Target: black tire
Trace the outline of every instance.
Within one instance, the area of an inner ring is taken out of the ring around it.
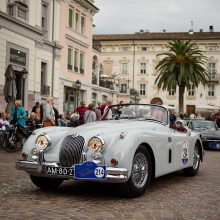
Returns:
[[[35,185],[40,188],[43,189],[55,189],[59,186],[61,185],[64,180],[65,179],[57,178],[42,177],[34,176],[30,175],[31,180],[34,184]]]
[[[200,160],[201,154],[200,148],[197,142],[194,147],[193,160],[193,166],[188,168],[183,169],[183,171],[184,175],[189,176],[195,176],[198,172],[200,164]]]
[[[142,145],[140,145],[137,149],[134,156],[132,163],[131,173],[130,177],[127,182],[120,184],[119,185],[120,188],[123,194],[127,197],[133,198],[136,197],[142,196],[145,192],[150,182],[152,173],[152,164],[150,155],[146,147]]]
[[[22,147],[22,143],[20,141],[20,137],[16,134],[14,130],[10,131],[10,130],[8,131],[4,131],[2,135],[2,148],[6,151],[12,153],[18,151]]]

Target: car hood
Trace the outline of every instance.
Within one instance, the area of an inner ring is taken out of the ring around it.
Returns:
[[[200,133],[201,134],[203,134],[201,135],[207,138],[215,138],[216,140],[216,138],[220,139],[220,132],[212,129],[196,129],[196,131]]]
[[[67,133],[67,135],[73,134],[76,133],[84,136],[86,135],[87,136],[102,135],[107,134],[127,132],[131,130],[141,129],[148,130],[152,130],[156,128],[157,123],[153,122],[140,121],[130,120],[110,120],[108,121],[102,121],[85,124],[75,128]]]

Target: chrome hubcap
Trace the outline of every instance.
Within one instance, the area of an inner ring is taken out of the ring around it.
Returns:
[[[198,149],[198,147],[196,146],[194,147],[193,162],[193,168],[196,169],[198,168],[200,156],[198,152],[199,152]]]
[[[148,176],[148,162],[146,157],[143,153],[139,153],[134,156],[132,166],[131,176],[133,184],[138,188],[140,188],[144,186],[147,180]]]

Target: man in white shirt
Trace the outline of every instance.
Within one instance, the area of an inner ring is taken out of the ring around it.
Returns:
[[[10,124],[9,123],[6,119],[7,115],[6,113],[2,113],[1,115],[0,122],[0,138],[4,130],[6,130],[6,126]]]
[[[191,113],[189,117],[191,119],[195,119],[196,117],[194,113]]]
[[[104,110],[104,114],[102,115],[105,115],[106,111],[108,108],[108,107],[112,105],[113,101],[114,100],[110,97],[107,98],[106,106]],[[106,117],[104,118],[107,119],[112,119],[112,111],[113,110],[109,109]]]

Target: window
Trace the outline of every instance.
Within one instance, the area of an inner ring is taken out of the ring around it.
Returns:
[[[67,68],[70,70],[72,70],[72,49],[68,48],[68,59]]]
[[[69,9],[69,27],[73,28],[72,27],[72,18],[73,10],[71,9]]]
[[[148,49],[145,47],[141,47],[142,52],[143,51],[146,51]]]
[[[195,87],[193,83],[192,85],[191,83],[190,88],[188,91],[188,96],[194,96],[195,94]]]
[[[215,88],[213,84],[209,84],[211,85],[208,85],[208,96],[214,96],[215,95],[214,92],[214,88]]]
[[[80,73],[84,74],[84,55],[80,53]]]
[[[81,34],[84,34],[84,17],[81,17]]]
[[[74,53],[74,71],[77,72],[78,72],[78,64],[77,62],[78,58],[77,60],[78,54],[78,53],[76,50]]]
[[[91,99],[92,103],[96,106],[96,100],[97,94],[96,93],[92,93],[92,95]]]
[[[122,47],[122,51],[126,52],[127,50],[128,52],[128,47]]]
[[[176,86],[174,86],[170,89],[169,90],[168,94],[169,92],[169,96],[174,96],[176,91]]]
[[[47,29],[47,5],[43,4],[42,5],[42,21],[41,26],[46,29]]]
[[[216,49],[216,47],[214,46],[209,46],[209,50],[211,51],[215,51]]]
[[[120,93],[127,93],[127,84],[121,84],[120,89]]]
[[[76,13],[75,16],[75,29],[77,32],[78,28],[78,13]]]
[[[139,94],[141,95],[145,95],[146,93],[146,84],[140,84],[140,90]]]
[[[102,102],[105,103],[106,103],[107,97],[106,95],[102,95]]]
[[[128,64],[126,63],[122,63],[122,74],[127,74],[128,72]]]
[[[141,63],[140,66],[140,73],[142,74],[146,74],[146,63]]]
[[[211,79],[214,79],[215,77],[216,70],[215,69],[215,63],[209,63],[209,71]]]
[[[51,87],[47,86],[46,78],[47,80],[47,63],[43,62],[41,62],[41,93],[45,95],[49,95],[50,93],[50,88]]]

